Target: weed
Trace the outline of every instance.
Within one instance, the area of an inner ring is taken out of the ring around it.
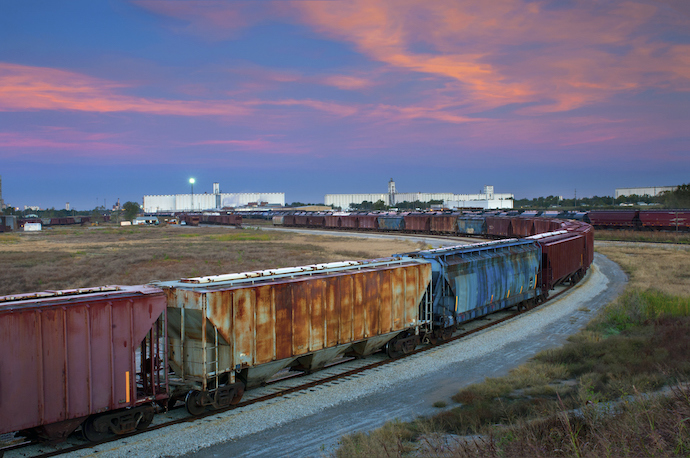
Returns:
[[[447,407],[447,403],[444,401],[437,401],[433,403],[432,406],[436,408],[443,408]]]

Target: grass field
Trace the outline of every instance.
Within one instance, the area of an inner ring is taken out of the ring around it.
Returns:
[[[430,418],[421,418],[409,423],[394,422],[370,433],[359,433],[344,437],[335,455],[339,457],[402,456],[470,456],[533,457],[665,456],[690,454],[690,389],[684,384],[690,380],[690,252],[688,247],[667,246],[658,248],[620,246],[597,249],[621,266],[630,276],[629,287],[619,299],[608,306],[581,332],[571,337],[564,347],[543,352],[505,377],[491,378],[463,389],[453,396],[456,405]],[[667,389],[664,395],[647,396],[663,389]]]
[[[346,260],[370,259],[418,249],[418,244],[404,241],[305,235],[252,229],[247,230],[224,227],[70,227],[49,229],[39,233],[0,233],[0,295],[20,294],[45,290],[100,286],[112,284],[142,284],[154,280],[171,280],[188,277],[229,273]]]

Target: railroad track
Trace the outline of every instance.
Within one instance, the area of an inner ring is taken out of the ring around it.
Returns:
[[[246,392],[242,402],[237,405],[223,409],[209,411],[197,416],[190,416],[182,404],[165,413],[159,413],[151,426],[145,430],[118,436],[94,443],[81,439],[79,433],[74,434],[64,443],[52,445],[34,442],[24,442],[0,449],[0,458],[6,453],[10,456],[33,457],[50,457],[86,449],[93,449],[108,443],[118,441],[144,433],[180,424],[198,421],[225,412],[297,393],[316,389],[317,387],[336,383],[362,375],[368,371],[459,340],[522,315],[532,310],[519,310],[512,308],[489,315],[467,323],[449,338],[436,344],[425,343],[406,355],[391,359],[382,351],[363,359],[347,358],[332,364],[317,372],[311,373],[280,373],[264,386]],[[549,297],[548,303],[571,289],[573,285],[561,287]],[[165,416],[174,417],[170,419],[162,418]]]

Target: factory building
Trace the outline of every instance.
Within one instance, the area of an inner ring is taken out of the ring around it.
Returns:
[[[645,187],[623,188],[615,188],[615,198],[623,196],[629,196],[633,195],[642,196],[648,196],[653,197],[658,195],[664,192],[672,192],[677,190],[678,186],[661,186],[657,187]]]
[[[504,193],[494,193],[494,186],[484,186],[483,193],[473,194],[433,193],[400,193],[396,191],[395,182],[391,179],[388,184],[388,193],[372,194],[325,194],[325,204],[345,210],[350,209],[352,204],[360,204],[365,201],[374,202],[381,200],[387,205],[394,206],[398,203],[419,201],[421,202],[442,201],[445,208],[472,208],[495,209],[513,209],[514,194]]]
[[[213,193],[201,193],[166,195],[144,195],[143,200],[143,211],[147,213],[218,210],[224,208],[235,208],[253,205],[274,206],[285,206],[285,193],[221,193],[219,183],[213,183]]]

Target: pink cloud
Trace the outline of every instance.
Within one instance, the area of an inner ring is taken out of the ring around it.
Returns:
[[[201,116],[238,116],[248,114],[249,110],[240,104],[232,101],[193,101],[169,100],[128,96],[120,93],[127,85],[99,79],[73,72],[50,68],[26,66],[0,62],[0,111],[69,110],[105,113],[112,112],[135,112],[162,115]]]

